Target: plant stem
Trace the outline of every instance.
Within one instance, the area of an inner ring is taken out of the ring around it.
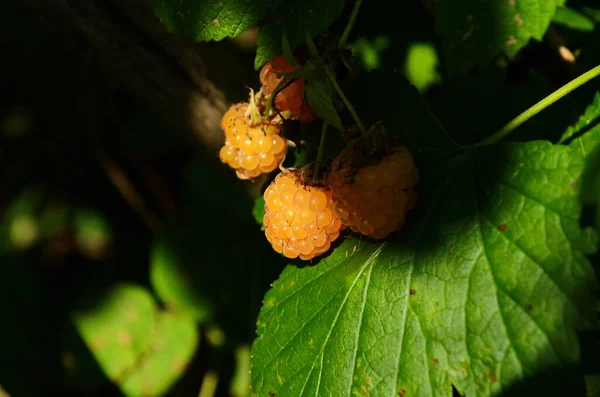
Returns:
[[[469,147],[473,148],[485,146],[499,142],[501,140],[521,125],[549,106],[589,81],[600,75],[600,65],[599,65],[566,84],[555,91],[528,109],[509,122],[499,130],[487,138]]]
[[[324,122],[322,128],[319,146],[317,156],[314,172],[313,177],[313,181],[316,181],[318,177],[321,165],[322,159],[323,159],[326,136],[328,126],[327,122]]]
[[[330,66],[325,64],[324,69],[326,74],[332,85],[335,90],[350,113],[360,131],[362,137],[366,142],[367,136],[366,131],[364,125],[358,116],[354,108],[342,90],[337,81]]]
[[[348,22],[338,43],[338,48],[342,48],[344,47],[355,22],[362,2],[362,0],[356,0]]]
[[[266,117],[268,116],[273,106],[276,96],[282,91],[297,80],[293,78],[288,78],[288,76],[283,76],[269,97],[263,113],[263,116]]]

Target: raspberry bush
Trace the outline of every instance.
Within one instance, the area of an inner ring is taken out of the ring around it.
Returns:
[[[153,0],[156,21],[144,2],[56,2],[55,6],[25,1],[48,26],[11,12],[20,2],[5,2],[4,100],[0,106],[0,159],[3,163],[0,235],[0,356],[7,364],[0,371],[0,396],[72,395],[289,397],[306,396],[594,396],[600,388],[598,313],[598,259],[600,236],[600,8],[597,0],[444,0],[389,3],[357,0]]]

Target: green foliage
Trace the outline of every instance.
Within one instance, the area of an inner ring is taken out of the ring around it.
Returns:
[[[588,106],[575,125],[569,127],[563,134],[559,142],[562,143],[569,143],[572,148],[579,151],[585,156],[589,153],[600,139],[600,92],[595,94],[594,102]]]
[[[552,22],[558,24],[563,25],[571,29],[587,32],[593,31],[595,24],[593,19],[585,14],[574,9],[567,7],[559,7],[556,11],[555,16],[552,18]]]
[[[234,37],[242,33],[248,28],[256,25],[265,14],[271,11],[280,4],[281,0],[262,0],[255,2],[236,0],[183,0],[155,0],[155,13],[170,32],[189,36],[198,41],[221,40],[227,37]]]
[[[106,375],[119,386],[126,396],[160,396],[181,376],[197,345],[198,339],[194,321],[188,317],[167,312],[158,311],[150,294],[142,288],[132,285],[119,285],[99,297],[89,298],[72,313],[72,320],[76,329]],[[76,367],[79,357],[72,357],[73,367]]]
[[[443,46],[448,59],[448,68],[451,74],[468,71],[477,65],[485,66],[502,53],[512,57],[532,39],[541,40],[547,29],[558,6],[564,5],[565,0],[515,0],[484,2],[472,0],[458,2],[450,0],[441,0],[434,3],[434,12],[437,23],[437,30],[443,37]]]
[[[217,159],[217,149],[199,150],[197,139],[164,126],[111,81],[63,60],[69,52],[56,48],[56,39],[10,2],[2,8],[9,21],[0,37],[9,54],[3,87],[10,97],[0,109],[1,166],[4,197],[0,227],[0,357],[10,364],[0,371],[0,383],[10,395],[76,394],[112,396],[217,395],[249,396],[348,395],[450,396],[454,389],[465,396],[514,395],[570,395],[597,394],[598,297],[597,268],[600,221],[600,94],[596,83],[588,84],[518,128],[506,142],[476,145],[557,88],[600,63],[599,8],[594,0],[551,0],[455,1],[447,0],[406,2],[399,14],[382,2],[247,0],[154,0],[154,11],[168,31],[198,41],[221,41],[258,27],[255,63],[247,58],[251,34],[229,46],[209,45],[205,68],[214,88],[202,91],[219,105],[240,100],[257,82],[234,72],[257,69],[278,54],[301,67],[287,76],[306,79],[305,98],[320,119],[302,126],[283,166],[300,167],[323,155],[319,176],[325,176],[334,157],[366,129],[378,149],[399,144],[409,147],[419,171],[418,202],[402,230],[377,243],[346,230],[328,254],[309,262],[294,260],[289,266],[264,237],[264,199],[260,194],[275,174],[243,182]],[[158,231],[147,225],[130,204],[133,190],[159,221]],[[93,151],[100,146],[122,172],[118,182],[99,167]],[[333,126],[320,144],[323,122]],[[80,126],[95,126],[98,135]]]
[[[437,70],[439,61],[435,47],[430,43],[415,43],[410,46],[408,50],[405,68],[405,74],[408,79],[419,91],[424,92],[431,86],[441,81],[441,78]]]
[[[315,72],[307,82],[305,88],[307,101],[312,110],[326,122],[330,125],[340,131],[344,131],[340,117],[333,103],[332,94],[332,88],[325,75],[321,73],[317,74]]]
[[[264,205],[265,203],[264,197],[261,195],[255,200],[254,205],[252,211],[253,216],[256,222],[261,226],[261,230],[265,229],[264,225],[263,220],[265,213]]]
[[[155,244],[151,255],[150,272],[150,277],[153,288],[159,297],[172,311],[184,313],[199,322],[206,320],[212,313],[214,309],[206,299],[199,295],[190,284],[190,280],[182,274],[184,265],[180,256],[180,252],[166,242],[158,240]]]
[[[272,15],[268,23],[261,27],[257,40],[258,46],[255,61],[255,68],[257,69],[274,57],[282,53],[282,36],[286,36],[292,49],[304,41],[305,30],[312,36],[322,33],[340,15],[346,0],[331,0],[327,1],[317,0],[291,0],[283,3],[276,13]]]
[[[474,152],[468,151],[422,170],[424,178],[421,189],[431,187],[418,218],[412,218],[413,227],[385,244],[349,239],[316,267],[304,268],[288,267],[267,295],[258,323],[258,337],[253,348],[252,386],[262,395],[270,391],[282,396],[323,393],[337,395],[368,393],[390,395],[404,391],[410,395],[448,395],[451,383],[468,395],[489,395],[527,375],[533,369],[578,362],[579,354],[575,329],[592,326],[596,278],[585,256],[595,251],[597,237],[589,231],[579,230],[576,220],[580,210],[575,182],[583,169],[583,158],[572,149],[541,142],[501,144]],[[540,244],[537,236],[546,236],[546,243]]]

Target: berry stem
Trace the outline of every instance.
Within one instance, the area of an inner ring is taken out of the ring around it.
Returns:
[[[279,82],[271,94],[267,103],[264,110],[263,114],[266,118],[268,116],[273,106],[276,96],[282,91],[296,81],[296,78],[291,78],[285,75]]]
[[[499,130],[487,138],[469,147],[474,148],[485,146],[499,142],[505,137],[521,125],[539,113],[565,96],[589,81],[600,75],[600,64],[592,69],[566,84],[555,91],[522,113],[505,125]]]
[[[324,154],[324,150],[328,125],[327,122],[324,122],[322,128],[319,146],[317,156],[314,172],[313,177],[313,181],[315,182],[317,181],[321,165]]]
[[[319,58],[319,54],[318,49],[311,36],[311,35],[306,28],[305,31],[305,37],[307,46],[309,49],[313,58],[317,59]]]
[[[338,48],[343,48],[346,44],[346,42],[353,27],[355,23],[362,1],[363,0],[356,0],[353,8],[348,22],[338,43]]]
[[[329,65],[325,65],[324,68],[326,74],[332,85],[335,90],[350,113],[356,124],[365,142],[368,138],[366,132],[365,127],[354,108],[344,93],[339,85],[331,68]]]

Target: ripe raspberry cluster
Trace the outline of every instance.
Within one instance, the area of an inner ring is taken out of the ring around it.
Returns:
[[[299,258],[305,260],[309,260],[326,252],[330,249],[331,243],[337,239],[343,226],[340,220],[334,213],[334,205],[330,190],[303,184],[299,175],[288,170],[279,174],[264,193],[265,203],[265,210],[264,223],[266,227],[265,234],[267,239],[276,251],[290,258]]]
[[[220,160],[233,168],[240,179],[252,179],[263,173],[271,172],[277,168],[285,156],[287,149],[286,141],[280,136],[281,126],[277,124],[272,124],[262,121],[255,124],[248,123],[246,116],[249,107],[247,103],[241,103],[232,106],[225,114],[221,121],[221,128],[225,131],[226,141],[219,154]]]
[[[327,183],[332,192],[335,205],[335,212],[345,226],[349,227],[352,231],[357,232],[374,239],[381,239],[404,226],[406,212],[415,207],[417,196],[413,188],[418,180],[418,173],[410,153],[404,146],[396,146],[385,156],[376,163],[367,165],[356,170],[352,157],[343,153],[334,160],[332,170],[327,179]]]
[[[288,64],[283,57],[277,57],[261,68],[260,77],[262,87],[258,93],[250,92],[249,102],[234,104],[222,117],[221,124],[225,137],[225,143],[219,153],[220,160],[235,170],[239,179],[253,179],[264,173],[272,172],[281,164],[287,152],[287,140],[281,136],[283,120],[272,108],[267,112],[269,100],[282,78],[278,73],[290,73],[298,68]],[[299,119],[305,123],[315,118],[308,108],[304,100],[304,79],[297,79],[275,96],[275,105],[280,113],[285,114],[287,118]]]
[[[317,180],[300,171],[285,170],[277,175],[264,192],[265,214],[263,220],[266,238],[275,251],[289,258],[310,260],[327,252],[345,228],[373,239],[383,239],[401,228],[405,224],[406,213],[416,205],[417,197],[414,187],[418,181],[418,173],[411,154],[407,148],[398,146],[382,151],[376,148],[367,155],[364,147],[358,150],[351,144],[334,161],[323,177]],[[225,137],[225,143],[219,153],[220,160],[233,168],[240,179],[253,179],[264,173],[273,171],[280,166],[285,157],[288,145],[282,134],[283,116],[305,122],[313,120],[314,115],[307,105],[304,95],[305,83],[303,78],[295,80],[284,88],[278,87],[284,74],[293,72],[298,68],[288,64],[283,57],[276,57],[262,68],[260,73],[261,89],[256,95],[251,89],[248,102],[234,104],[222,117],[221,124]]]

